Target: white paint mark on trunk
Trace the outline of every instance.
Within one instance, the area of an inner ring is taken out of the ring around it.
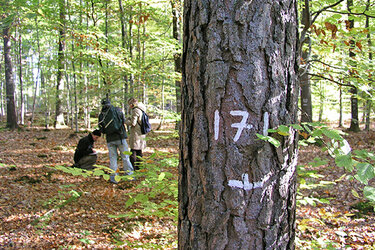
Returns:
[[[215,114],[214,127],[214,136],[215,140],[218,140],[219,134],[219,127],[220,123],[219,125],[220,120],[219,111],[217,110],[215,110]]]
[[[266,136],[268,135],[269,121],[269,114],[270,113],[266,112],[264,114],[264,120],[263,118],[264,124],[263,131],[263,135]]]
[[[228,185],[233,188],[238,188],[243,189],[246,191],[253,189],[260,188],[262,188],[264,183],[264,181],[263,180],[259,182],[250,183],[249,181],[248,174],[243,174],[242,177],[242,181],[238,180],[229,180]]]

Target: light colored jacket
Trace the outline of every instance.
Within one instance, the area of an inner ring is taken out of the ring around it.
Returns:
[[[146,144],[145,137],[147,135],[142,135],[141,130],[141,125],[140,127],[143,112],[142,111],[146,112],[146,108],[144,104],[140,102],[139,102],[136,107],[131,110],[131,114],[130,118],[127,119],[126,123],[129,127],[129,146],[131,149],[138,150],[142,150],[146,148]]]

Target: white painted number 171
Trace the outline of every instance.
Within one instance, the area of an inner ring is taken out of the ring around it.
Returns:
[[[249,124],[247,124],[247,120],[249,116],[249,113],[246,111],[234,110],[236,111],[230,111],[230,114],[233,116],[242,116],[242,118],[241,122],[231,124],[231,127],[236,128],[237,128],[237,131],[233,139],[236,143],[240,137],[244,129],[249,129],[253,128],[253,125]],[[218,140],[219,134],[219,130],[220,120],[219,111],[217,110],[215,111],[214,128],[214,136],[215,140]]]

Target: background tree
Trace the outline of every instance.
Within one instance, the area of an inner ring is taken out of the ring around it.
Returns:
[[[1,2],[0,4],[1,10],[0,15],[1,13],[1,23],[4,46],[3,48],[4,50],[4,59],[5,77],[6,93],[7,125],[10,129],[14,129],[18,127],[17,120],[15,100],[15,89],[13,73],[13,68],[11,56],[11,29],[13,21],[14,16],[13,16],[7,12],[9,6],[9,2]]]
[[[178,231],[179,249],[293,249],[295,229],[294,223],[295,215],[297,136],[293,130],[282,139],[281,147],[275,148],[267,142],[257,140],[256,133],[267,135],[269,129],[284,124],[296,123],[297,117],[297,109],[298,89],[296,79],[297,69],[297,11],[296,1],[253,1],[249,2],[225,1],[216,1],[206,2],[185,0],[184,5],[184,40],[182,77],[182,125],[180,145],[179,188],[179,220]],[[271,136],[280,137],[276,134]]]
[[[65,0],[59,0],[59,22],[58,29],[59,33],[58,40],[58,49],[57,68],[56,91],[56,100],[55,116],[54,127],[56,128],[57,125],[61,125],[65,124],[64,119],[62,108],[62,102],[61,97],[62,99],[61,93],[64,82],[64,77],[63,79],[64,74],[65,62],[64,56],[65,52],[65,35],[66,37],[65,30]]]

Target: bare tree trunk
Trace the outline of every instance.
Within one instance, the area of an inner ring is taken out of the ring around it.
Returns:
[[[324,85],[323,87],[320,81],[320,91],[319,95],[320,93],[319,99],[320,97],[319,106],[319,110],[318,121],[321,122],[323,117],[322,118],[323,114],[325,101]]]
[[[119,6],[120,17],[121,29],[121,35],[122,47],[125,52],[127,48],[127,31],[126,33],[127,28],[125,18],[124,8],[123,5],[122,0],[118,0]],[[127,105],[127,101],[129,97],[128,95],[129,87],[129,80],[128,73],[126,72],[124,72],[124,76],[123,77],[124,81],[123,86],[123,96],[124,100],[123,105],[123,109],[126,116],[128,113]],[[124,59],[126,62],[127,60],[126,55]]]
[[[3,28],[4,53],[5,76],[6,90],[7,115],[7,127],[11,129],[15,129],[18,128],[16,111],[15,100],[15,86],[13,76],[13,69],[11,59],[11,48],[10,31],[10,27],[8,26]]]
[[[181,27],[180,29],[181,23],[180,19],[181,13],[181,1],[179,0],[171,0],[172,10],[173,22],[172,20],[173,30],[173,38],[177,40],[180,45],[181,42]],[[175,81],[176,93],[176,109],[177,113],[181,113],[181,79],[180,81],[179,79]],[[174,54],[174,60],[175,72],[181,73],[182,71],[181,58],[181,52],[179,51]],[[177,121],[175,129],[178,130],[180,125],[179,121],[178,123]]]
[[[33,101],[31,115],[30,122],[30,126],[32,127],[34,122],[35,112],[35,110],[37,95],[38,79],[40,78],[41,79],[42,78],[41,65],[41,57],[40,46],[39,31],[38,18],[37,14],[35,18],[36,30],[37,41],[38,59],[38,68],[37,75],[34,87]],[[41,87],[42,91],[46,92],[45,91],[44,87]],[[48,105],[45,103],[44,101],[44,105]],[[39,0],[38,2],[38,7],[39,5]]]
[[[360,130],[359,124],[358,99],[358,89],[353,84],[349,91],[351,95],[351,121],[349,130],[355,132],[359,132]],[[355,47],[355,41],[350,39],[350,43],[349,56],[353,58],[355,57],[355,53],[353,51]],[[353,6],[353,0],[347,0],[347,6],[349,13],[351,13],[351,9]],[[354,19],[348,18],[349,26],[350,29],[354,28]],[[353,76],[353,71],[349,71],[350,75]],[[352,66],[354,65],[349,65]]]
[[[297,122],[298,85],[297,78],[299,56],[297,52],[298,42],[297,4],[295,0],[265,1],[216,1],[184,0],[184,44],[182,64],[182,115],[180,139],[178,249],[294,249],[296,196],[297,132],[291,129],[289,135],[284,137],[277,134],[269,135],[280,141],[281,145],[277,148],[266,141],[258,140],[256,134],[268,135],[268,129]]]
[[[343,127],[343,108],[342,93],[342,88],[340,85],[339,90],[339,110],[340,108],[339,115],[340,113],[339,118],[339,126],[340,128]]]
[[[365,118],[366,116],[365,125],[365,131],[369,131],[370,130],[370,126],[371,118],[370,120],[372,105],[372,101],[371,97],[367,97],[366,105]],[[370,49],[369,50],[369,63],[372,64],[372,56],[373,58],[372,49],[372,42],[370,33],[367,34],[368,45]],[[366,22],[365,27],[368,28],[369,28],[369,22],[370,20],[368,16],[366,16]],[[371,1],[369,0],[367,1],[366,10],[368,11],[371,4]],[[372,91],[371,92],[372,94]]]
[[[3,121],[3,117],[5,116],[4,105],[3,106],[4,100],[4,91],[3,93],[4,87],[4,81],[0,81],[0,121]],[[2,65],[0,62],[0,71],[2,71]]]
[[[62,98],[61,94],[63,85],[64,64],[65,65],[64,59],[65,47],[65,0],[60,0],[59,2],[60,20],[61,24],[59,26],[59,38],[58,61],[57,81],[56,86],[56,95],[55,118],[54,125],[55,129],[58,125],[64,125],[64,118],[62,108]]]
[[[308,62],[310,55],[311,45],[310,38],[309,29],[311,25],[311,18],[309,4],[310,6],[310,0],[304,0],[304,5],[302,11],[302,24],[304,28],[305,33],[303,39],[305,40],[301,41],[301,53],[303,62],[301,64],[305,66],[300,68],[300,72],[301,70],[300,76],[301,98],[301,122],[312,122],[313,117],[312,110],[311,87],[309,75],[309,62]],[[306,49],[302,48],[303,44],[307,44],[308,48]]]
[[[129,19],[130,19],[129,24],[129,41],[128,45],[130,61],[133,61],[133,37],[132,39],[133,33],[133,17],[132,12],[133,8],[131,6],[129,12],[130,14],[131,12]],[[130,94],[133,98],[134,96],[134,75],[132,72],[130,75],[129,82]]]
[[[25,103],[23,89],[23,75],[22,70],[23,72],[22,63],[22,37],[20,33],[19,35],[19,75],[20,93],[20,124],[23,125],[25,124]]]

